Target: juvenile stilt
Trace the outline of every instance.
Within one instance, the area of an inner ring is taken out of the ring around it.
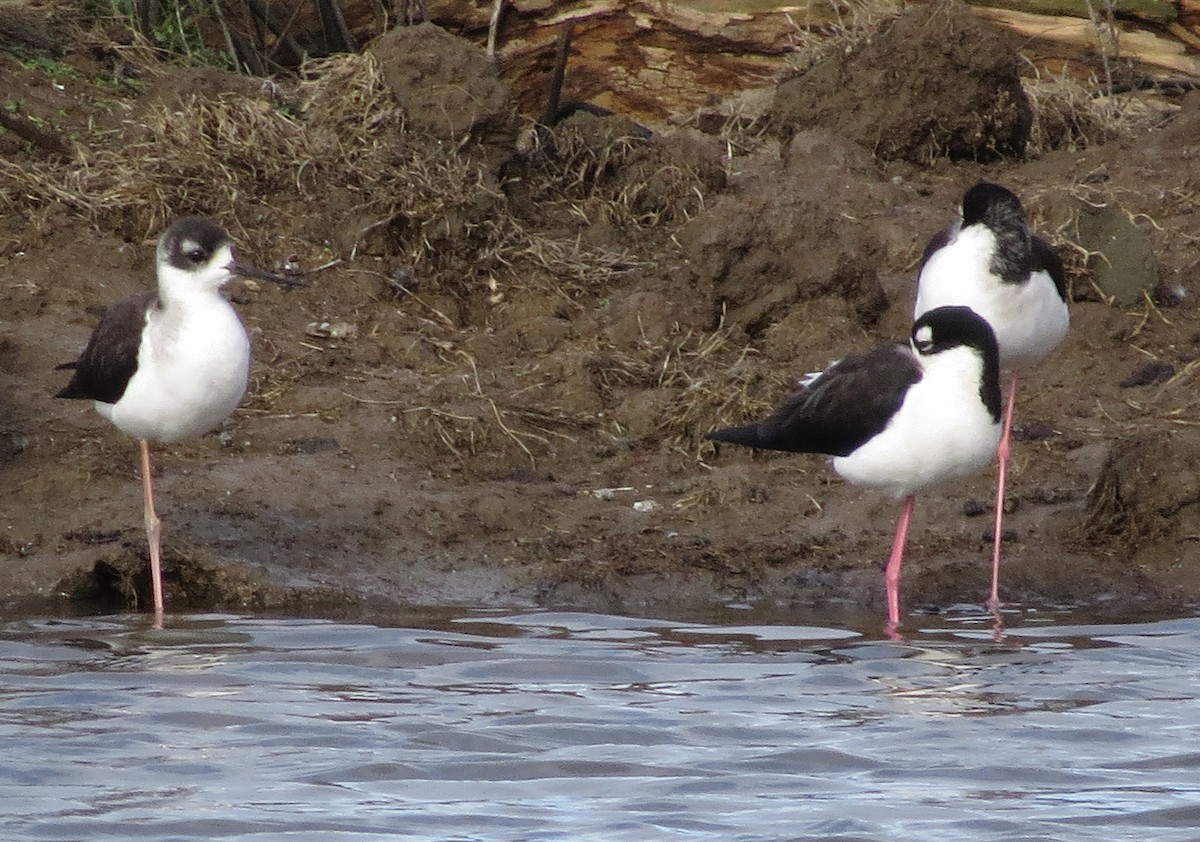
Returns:
[[[172,442],[206,433],[221,423],[238,405],[246,389],[250,350],[247,333],[229,301],[220,294],[220,287],[236,276],[256,278],[293,287],[302,283],[236,262],[228,234],[214,221],[201,217],[187,217],[174,223],[160,238],[157,251],[158,289],[127,297],[111,306],[104,314],[79,358],[58,368],[75,370],[70,381],[56,397],[92,400],[96,410],[119,429],[139,441],[145,523],[149,552],[156,628],[162,626],[165,606],[161,562],[161,524],[154,507],[150,442]]]

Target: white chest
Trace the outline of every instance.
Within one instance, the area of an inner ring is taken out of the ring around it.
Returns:
[[[953,241],[932,255],[923,268],[919,277],[914,317],[941,306],[961,305],[969,307],[989,322],[996,334],[1002,368],[1023,369],[1036,365],[1065,338],[1069,324],[1068,310],[1049,274],[1038,271],[1022,283],[1006,283],[990,272],[989,263],[995,244],[995,237],[985,226],[972,226],[959,232]]]
[[[1001,430],[999,421],[992,416],[979,395],[980,361],[976,352],[963,348],[940,354],[936,366],[927,368],[924,377],[907,392],[904,402],[884,430],[848,456],[834,459],[834,469],[852,483],[884,489],[901,497],[954,478],[972,475],[986,467],[994,457]]]
[[[97,404],[97,409],[107,406],[110,420],[121,430],[140,439],[168,442],[202,434],[218,426],[240,402],[246,390],[250,352],[248,337],[241,322],[229,302],[217,294],[174,300],[165,309],[149,311],[138,354],[138,366],[121,399],[113,406]]]

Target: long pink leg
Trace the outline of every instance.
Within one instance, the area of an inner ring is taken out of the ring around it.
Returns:
[[[915,503],[915,495],[910,495],[905,498],[898,522],[892,549],[885,571],[885,580],[888,610],[888,620],[886,631],[889,637],[895,636],[900,624],[899,589],[901,571],[908,530]]]
[[[161,566],[161,522],[156,514],[154,506],[150,454],[147,440],[141,440],[140,445],[144,500],[144,519],[150,555],[152,589],[155,613],[155,628],[162,628],[164,615],[164,603]]]
[[[998,477],[995,510],[991,592],[987,606],[995,615],[1000,609],[999,587],[999,575],[1002,540],[1002,527],[1008,464],[1010,453],[1010,440],[1015,406],[1018,378],[1015,372],[1011,378],[1008,399],[1004,418],[1003,429],[997,453],[998,469]]]

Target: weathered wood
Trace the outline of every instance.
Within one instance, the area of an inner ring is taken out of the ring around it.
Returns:
[[[1200,33],[1194,31],[1179,23],[1172,23],[1167,28],[1169,33],[1181,42],[1195,51],[1200,51]]]
[[[664,2],[660,0],[418,0],[406,0],[403,9],[420,5],[431,21],[482,46],[492,41],[498,71],[515,91],[521,111],[533,119],[543,114],[555,60],[557,39],[564,25],[574,23],[574,36],[562,89],[562,98],[587,101],[643,122],[659,122],[709,108],[734,94],[768,85],[787,64],[787,57],[803,42],[842,27],[856,18],[851,0],[811,3],[754,3],[752,12],[739,8],[740,2]],[[1112,45],[1099,45],[1097,27],[1088,16],[1088,0],[968,0],[976,14],[1031,39],[1024,53],[1057,73],[1067,63],[1083,78],[1101,70],[1097,56]],[[1121,58],[1134,59],[1153,75],[1200,75],[1200,0],[1114,0]],[[332,48],[311,0],[271,0],[269,14],[263,0],[244,0],[259,18],[267,17],[274,32],[262,52],[275,58],[278,40],[285,41],[280,61],[290,52],[298,58]],[[403,23],[380,13],[381,0],[335,0],[349,34],[361,45],[380,35],[383,27]],[[1105,9],[1107,0],[1090,0],[1096,10]],[[389,0],[388,7],[398,14],[402,5]]]
[[[969,5],[1002,9],[1055,17],[1075,17],[1089,19],[1095,14],[1105,15],[1111,6],[1102,0],[1095,0],[1089,5],[1088,0],[965,0]],[[1178,11],[1174,3],[1163,0],[1112,0],[1111,9],[1116,18],[1141,20],[1162,24],[1174,22],[1178,17]]]
[[[650,0],[591,0],[587,2],[550,2],[546,0],[506,0],[496,36],[495,56],[501,71],[517,93],[522,111],[535,116],[544,111],[558,35],[564,23],[575,22],[575,34],[563,89],[564,98],[585,100],[642,121],[659,121],[694,110],[736,91],[764,84],[780,67],[803,29],[837,23],[839,10],[835,5],[815,4],[811,12],[783,6],[759,12],[702,11]],[[482,44],[490,22],[491,5],[467,0],[431,0],[431,20]]]
[[[496,56],[502,73],[518,93],[522,112],[541,114],[560,26],[571,20],[577,26],[562,96],[586,100],[641,120],[658,120],[690,112],[736,92],[761,85],[784,66],[784,57],[801,39],[851,20],[853,11],[835,4],[783,5],[751,12],[716,8],[710,3],[698,8],[655,0],[577,0],[571,3],[548,0],[507,0],[496,38]],[[1189,51],[1200,43],[1200,0],[1115,0],[1114,11],[1119,23],[1121,56],[1171,74],[1200,75],[1200,59]],[[978,15],[1042,43],[1042,50],[1031,48],[1034,59],[1046,58],[1061,67],[1062,47],[1067,47],[1065,59],[1082,63],[1081,76],[1096,69],[1097,29],[1089,18],[1087,0],[969,0]],[[431,19],[462,35],[481,41],[490,21],[490,5],[476,0],[430,0]],[[1030,8],[1063,13],[1033,14]],[[1104,8],[1102,0],[1093,0],[1094,8]]]
[[[1096,27],[1089,21],[1074,18],[1039,15],[1000,9],[976,7],[976,13],[1023,35],[1070,48],[1077,53],[1098,50]],[[1120,32],[1120,53],[1123,58],[1133,59],[1148,65],[1194,76],[1200,76],[1200,57],[1189,54],[1186,47],[1177,40],[1160,35],[1150,30],[1134,29]]]

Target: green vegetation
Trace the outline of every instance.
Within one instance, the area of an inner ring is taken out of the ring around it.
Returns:
[[[82,78],[82,74],[73,66],[46,56],[37,56],[37,57],[21,60],[20,64],[26,69],[40,71],[56,79],[61,78]]]
[[[214,16],[220,20],[219,5],[203,0],[88,0],[85,7],[88,12],[98,17],[114,18],[123,21],[130,29],[143,37],[154,47],[167,53],[184,58],[191,64],[234,68],[232,57],[223,50],[214,50],[206,44],[201,21]]]

